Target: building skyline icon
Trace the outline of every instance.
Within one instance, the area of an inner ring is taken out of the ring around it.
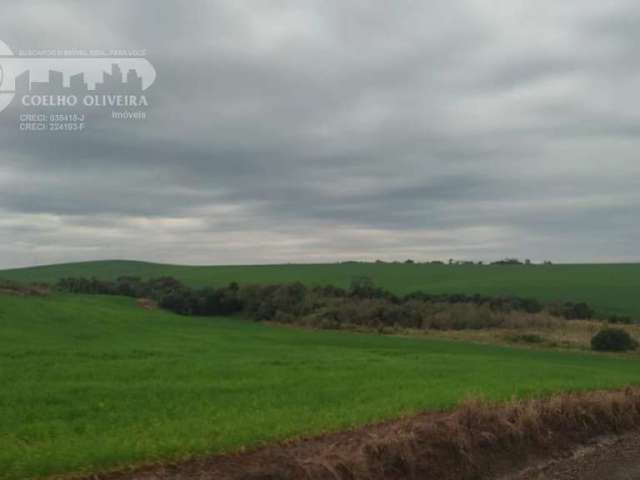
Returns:
[[[72,94],[92,92],[106,94],[141,94],[143,90],[142,78],[134,68],[128,70],[125,77],[119,64],[112,63],[110,72],[102,71],[102,81],[96,82],[94,88],[90,89],[83,73],[79,73],[69,76],[68,86],[65,85],[65,76],[62,71],[48,70],[48,81],[32,81],[30,69],[15,77],[16,92],[39,94]]]

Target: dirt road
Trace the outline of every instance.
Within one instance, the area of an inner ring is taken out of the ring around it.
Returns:
[[[640,432],[620,437],[600,439],[597,443],[576,450],[573,456],[557,461],[540,464],[522,471],[517,474],[504,477],[499,480],[640,480]]]

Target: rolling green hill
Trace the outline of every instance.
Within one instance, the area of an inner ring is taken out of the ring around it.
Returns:
[[[112,279],[122,275],[132,275],[144,277],[173,276],[192,286],[223,285],[233,281],[240,283],[279,283],[299,281],[309,284],[333,284],[347,287],[354,276],[369,276],[379,285],[398,293],[420,290],[436,293],[478,293],[494,295],[509,294],[535,297],[542,300],[586,301],[606,313],[625,313],[640,319],[640,264],[623,264],[609,265],[599,264],[532,266],[466,266],[356,263],[340,264],[249,266],[183,266],[124,261],[99,261],[0,271],[0,278],[22,281],[37,281],[52,282],[64,276],[80,276]]]
[[[132,298],[62,295],[43,297],[0,296],[0,478],[13,480],[73,472],[93,472],[119,465],[172,459],[232,449],[295,436],[323,432],[421,410],[447,408],[472,393],[495,399],[545,394],[556,391],[622,387],[627,384],[640,384],[640,358],[621,358],[591,354],[522,350],[445,341],[275,328],[238,319],[180,317],[166,312],[142,310]]]

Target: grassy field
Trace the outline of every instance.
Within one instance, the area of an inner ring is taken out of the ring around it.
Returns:
[[[81,276],[111,279],[121,275],[132,275],[144,277],[173,276],[191,285],[223,285],[233,281],[241,283],[277,283],[300,281],[309,284],[333,284],[347,287],[354,276],[370,276],[378,285],[399,293],[407,293],[418,289],[435,293],[459,293],[514,294],[546,300],[586,301],[605,313],[620,313],[631,315],[640,320],[640,264],[599,265],[593,264],[575,265],[527,266],[463,266],[387,264],[343,264],[209,267],[164,265],[140,262],[118,261],[103,261],[49,266],[26,269],[0,271],[0,278],[22,281],[42,281],[51,282],[66,276]]]
[[[59,295],[38,298],[0,295],[0,478],[10,480],[81,471],[90,472],[119,465],[168,459],[231,449],[294,436],[328,431],[425,409],[446,409],[470,394],[496,399],[547,394],[555,391],[621,387],[627,384],[640,384],[640,360],[590,354],[535,351],[434,340],[349,334],[338,332],[311,332],[265,326],[236,319],[185,318],[159,311],[142,310],[132,299]]]

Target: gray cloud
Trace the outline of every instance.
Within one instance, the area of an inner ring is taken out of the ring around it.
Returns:
[[[0,19],[1,39],[14,48],[146,48],[159,76],[149,93],[151,107],[146,122],[118,124],[99,119],[82,135],[38,135],[17,132],[13,112],[0,113],[0,266],[116,257],[192,263],[250,263],[415,257],[491,259],[507,255],[566,261],[637,261],[640,232],[635,218],[640,207],[638,148],[639,35],[633,26],[640,9],[635,1],[490,1],[367,2],[256,0],[181,3],[149,0],[137,2],[23,2]]]

